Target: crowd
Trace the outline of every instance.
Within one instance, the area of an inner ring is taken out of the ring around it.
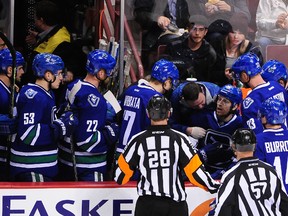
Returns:
[[[160,40],[151,44],[150,49],[162,42],[167,45],[166,53],[154,62],[148,76],[130,85],[116,98],[122,110],[117,113],[111,101],[105,99],[103,94],[114,71],[116,60],[107,51],[96,49],[91,51],[84,57],[86,66],[80,67],[84,59],[69,58],[72,48],[69,33],[56,16],[54,3],[44,0],[36,6],[36,19],[39,32],[30,31],[26,41],[34,45],[33,53],[26,61],[20,52],[13,53],[3,44],[0,55],[0,181],[35,182],[60,181],[115,181],[122,185],[130,180],[137,180],[139,198],[136,205],[135,215],[188,215],[184,184],[185,180],[212,193],[219,192],[209,215],[288,215],[287,194],[288,190],[287,171],[288,149],[287,114],[288,98],[287,87],[288,75],[286,65],[276,60],[265,60],[264,46],[270,36],[277,31],[282,32],[286,29],[286,17],[282,13],[282,0],[276,5],[269,0],[260,0],[256,23],[260,25],[256,40],[248,38],[248,25],[251,17],[245,1],[193,1],[194,7],[184,0],[168,0],[161,15],[159,1],[148,1],[144,11],[145,1],[135,1],[135,16],[139,22],[149,15],[151,24],[142,27],[158,26],[162,32],[169,30],[167,34],[156,37]],[[273,8],[273,13],[265,13],[266,18],[270,16],[270,29],[266,35],[264,29],[269,26],[260,15],[268,9],[267,4]],[[177,36],[162,38],[179,27],[185,28],[186,32]],[[157,205],[169,207],[166,212]]]

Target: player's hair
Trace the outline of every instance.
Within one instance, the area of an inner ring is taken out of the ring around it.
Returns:
[[[38,19],[42,18],[47,25],[52,26],[59,24],[61,22],[60,15],[61,14],[59,9],[57,5],[55,3],[48,0],[43,0],[39,2],[35,5],[36,16]]]
[[[201,91],[201,90],[198,84],[194,82],[190,82],[186,84],[183,88],[182,92],[182,96],[186,101],[189,100],[194,101],[198,99],[199,94]]]

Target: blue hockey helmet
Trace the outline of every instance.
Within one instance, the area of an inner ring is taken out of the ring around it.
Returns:
[[[261,75],[263,79],[267,82],[270,81],[274,81],[278,82],[281,79],[283,79],[283,81],[287,81],[288,76],[287,75],[287,69],[284,63],[281,62],[273,59],[268,61],[262,66],[262,73]]]
[[[0,50],[0,64],[1,72],[4,73],[2,72],[6,73],[9,66],[12,66],[13,60],[12,56],[9,49],[7,48]],[[16,62],[15,60],[16,67],[23,66],[24,66],[25,62],[25,61],[21,53],[17,51],[16,52]]]
[[[34,57],[32,65],[32,70],[33,68],[34,74],[38,77],[44,77],[44,74],[48,71],[52,72],[55,75],[57,75],[58,71],[64,69],[64,63],[60,57],[56,55],[48,53],[39,53]]]
[[[269,98],[262,103],[260,108],[259,111],[261,116],[265,116],[268,124],[280,124],[284,123],[287,115],[287,107],[285,103],[284,102],[277,99],[271,98]]]
[[[231,68],[233,75],[236,80],[240,80],[240,76],[242,72],[246,73],[249,77],[252,77],[260,73],[261,73],[262,69],[260,65],[260,61],[257,55],[256,55],[252,53],[248,53],[241,55],[233,64]]]
[[[242,92],[239,88],[235,87],[230,84],[226,84],[228,85],[223,86],[218,93],[218,95],[220,95],[228,99],[232,104],[232,106],[239,105],[242,100]]]
[[[104,69],[106,72],[107,76],[111,76],[112,72],[112,70],[115,66],[116,65],[116,61],[108,52],[101,50],[96,49],[96,50],[91,51],[88,55],[86,66],[86,70],[91,74],[95,75],[102,69]]]
[[[151,76],[152,77],[157,80],[163,83],[169,78],[171,79],[173,87],[174,87],[177,85],[179,78],[179,72],[177,68],[173,63],[169,61],[164,59],[161,59],[155,63],[152,69]]]

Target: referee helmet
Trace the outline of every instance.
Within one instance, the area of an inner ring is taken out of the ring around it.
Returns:
[[[168,118],[168,114],[170,110],[171,112],[171,105],[170,101],[163,96],[158,95],[154,95],[149,101],[147,107],[147,113],[149,114],[149,118],[155,121],[163,120]]]
[[[236,130],[232,136],[232,149],[241,152],[255,151],[256,141],[256,137],[254,132],[252,131],[254,130],[244,128],[240,128]]]

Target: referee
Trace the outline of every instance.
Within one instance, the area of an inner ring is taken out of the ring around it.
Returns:
[[[186,196],[181,171],[184,171],[191,183],[213,193],[217,192],[219,184],[212,179],[208,173],[204,172],[204,168],[199,158],[185,134],[171,129],[168,125],[168,119],[171,113],[171,103],[163,96],[153,96],[150,100],[147,107],[147,114],[151,121],[151,125],[148,129],[133,136],[127,145],[123,153],[119,156],[115,177],[115,181],[119,184],[124,184],[128,182],[136,168],[140,171],[140,176],[137,188],[139,196],[136,205],[135,212],[135,216],[188,216],[188,207],[186,201]]]
[[[270,165],[254,157],[253,154],[256,144],[256,138],[253,130],[240,128],[236,130],[232,137],[232,147],[238,160],[237,164],[223,175],[221,181],[222,182],[216,200],[216,206],[214,214],[210,212],[209,215],[222,216],[277,216],[288,216],[288,198],[285,189],[274,168]]]

